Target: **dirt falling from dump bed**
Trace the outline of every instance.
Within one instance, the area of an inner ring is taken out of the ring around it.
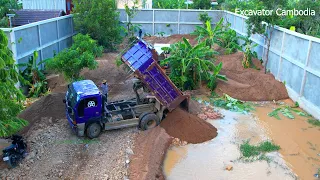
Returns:
[[[65,96],[65,93],[53,93],[43,97],[24,110],[24,111],[19,114],[19,117],[28,121],[29,125],[20,131],[21,135],[27,133],[30,128],[36,123],[40,121],[45,118],[46,118],[46,120],[50,119],[54,122],[55,120],[60,119],[66,118],[65,115],[65,106],[62,102]]]
[[[181,140],[186,141],[189,143],[194,143],[192,144],[201,143],[210,140],[216,137],[217,135],[217,129],[213,126],[207,122],[201,119],[196,116],[185,111],[179,108],[175,109],[175,110],[168,114],[166,118],[162,121],[160,125],[164,128],[169,135],[173,137],[178,138]]]

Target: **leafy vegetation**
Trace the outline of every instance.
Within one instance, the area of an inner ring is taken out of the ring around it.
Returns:
[[[199,15],[199,19],[203,24],[204,28],[206,28],[206,22],[209,21],[211,25],[212,18],[207,14],[209,13],[206,12],[201,13]]]
[[[231,54],[237,51],[237,50],[241,50],[241,46],[238,43],[238,38],[235,30],[229,29],[230,25],[228,22],[228,25],[223,27],[222,32],[223,30],[223,32],[217,41],[217,44],[221,47],[225,48],[225,54]]]
[[[214,98],[210,100],[211,102],[214,106],[223,108],[231,111],[245,113],[245,114],[251,111],[255,110],[255,109],[252,104],[248,102],[244,102],[237,99],[233,98],[226,94],[225,93],[222,97]]]
[[[15,133],[28,124],[28,122],[24,120],[17,117],[17,116],[23,108],[22,103],[24,96],[20,91],[15,85],[20,81],[24,81],[20,74],[17,72],[17,68],[15,64],[15,60],[13,58],[11,50],[8,47],[8,40],[4,32],[0,29],[0,93],[0,137],[6,137],[11,135]]]
[[[314,36],[320,38],[320,14],[319,16],[320,8],[320,1],[318,0],[306,0],[292,1],[288,0],[288,4],[286,8],[287,9],[292,9],[305,10],[308,8],[312,9],[310,10],[315,10],[316,14],[315,16],[285,16],[282,20],[278,25],[285,28],[290,29],[292,26],[297,32],[302,33],[307,35]]]
[[[196,9],[210,9],[211,7],[211,0],[193,0],[193,5],[192,3],[191,8]]]
[[[169,76],[172,81],[180,88],[184,90],[190,90],[194,89],[199,86],[201,82],[206,82],[210,89],[214,89],[216,85],[216,81],[219,79],[226,81],[228,79],[224,76],[219,74],[222,67],[222,62],[216,66],[213,59],[215,54],[218,52],[213,51],[210,47],[206,45],[206,42],[202,42],[194,46],[191,45],[187,39],[183,38],[182,41],[171,45],[170,48],[163,48],[163,50],[170,52],[170,56],[161,62],[162,65],[169,64],[171,71]]]
[[[316,126],[320,127],[320,121],[315,119],[308,119],[308,123],[314,126]]]
[[[206,25],[205,27],[199,26],[195,26],[196,30],[190,34],[192,35],[196,35],[197,37],[198,42],[199,44],[202,40],[203,41],[207,43],[205,44],[211,48],[216,43],[217,43],[223,33],[224,33],[223,28],[223,23],[224,19],[222,17],[218,23],[217,23],[213,29],[212,30],[211,23],[212,22],[208,21],[207,20]]]
[[[9,20],[7,16],[5,15],[10,14],[14,14],[13,9],[22,9],[22,4],[21,4],[16,0],[0,0],[0,27],[4,28],[9,27]]]
[[[127,5],[129,4],[125,4],[125,11],[128,16],[127,29],[126,35],[129,36],[129,40],[130,42],[134,41],[135,37],[135,32],[139,32],[138,31],[141,26],[142,25],[136,24],[132,24],[131,20],[132,20],[137,13],[138,5],[138,0],[134,0],[133,2],[133,6],[131,8]]]
[[[72,38],[74,41],[72,46],[68,49],[66,49],[61,52],[53,58],[47,61],[47,68],[63,74],[66,80],[71,81],[75,81],[81,79],[80,74],[81,70],[85,68],[89,68],[91,70],[97,68],[97,63],[95,58],[102,55],[102,47],[97,45],[97,43],[95,40],[91,39],[89,35],[78,34]]]
[[[292,106],[294,107],[288,106],[287,105],[285,106],[274,109],[270,114],[269,112],[268,116],[273,117],[279,120],[281,120],[280,115],[279,117],[279,113],[283,114],[286,117],[290,119],[294,119],[295,118],[294,113],[300,116],[302,116],[307,117],[308,115],[308,114],[304,112],[297,109],[298,106]]]
[[[169,0],[153,0],[152,3],[153,3],[152,8],[159,9],[186,9],[186,6],[185,1]]]
[[[240,145],[240,150],[242,154],[243,157],[247,158],[264,155],[266,153],[280,150],[280,146],[277,145],[272,142],[268,141],[263,142],[256,146],[251,145],[250,146],[249,141],[245,141],[244,143]]]
[[[106,49],[111,50],[115,50],[115,45],[119,44],[122,39],[120,35],[121,29],[122,29],[119,23],[119,14],[114,0],[91,0],[89,4],[87,0],[74,0],[74,17],[75,27],[77,31],[83,34],[88,34],[94,39],[101,45],[105,47]]]
[[[252,58],[256,58],[258,57],[256,52],[252,50],[259,44],[253,43],[253,42],[250,38],[250,36],[240,36],[240,39],[244,40],[244,43],[242,44],[242,48],[244,48],[244,57],[242,63],[243,67],[246,68],[256,68],[252,60]]]
[[[274,28],[274,26],[280,23],[282,17],[277,15],[276,13],[273,13],[271,15],[267,16],[254,15],[250,16],[249,17],[246,21],[247,25],[248,35],[255,34],[259,34],[264,37],[266,44],[267,48],[265,58],[265,73],[267,73],[267,69],[269,57],[269,53],[271,44],[271,39],[273,34]],[[265,9],[272,10],[275,12],[278,8],[282,8],[286,3],[286,0],[269,0],[265,1],[257,1],[255,5],[254,10],[260,10]]]
[[[29,87],[28,97],[38,97],[46,93],[47,91],[47,84],[45,75],[44,75],[42,70],[38,67],[44,62],[41,62],[37,63],[38,56],[38,52],[36,51],[34,51],[33,56],[30,57],[27,63],[22,63],[17,65],[20,67],[22,67],[25,69],[22,71],[20,71],[20,73],[25,80],[26,83],[22,83],[22,85]]]
[[[292,16],[294,15],[279,16],[279,20],[276,25],[289,29],[292,29],[300,33],[317,37],[320,37],[320,16],[318,12],[320,11],[320,1],[316,0],[283,0],[279,1],[271,0],[266,0],[261,4],[268,4],[269,8],[270,5],[275,6],[281,6],[282,9],[291,10],[295,9],[300,10],[305,10],[308,8],[311,10],[315,10],[316,14],[315,16]],[[247,9],[260,9],[259,1],[257,0],[237,1],[239,0],[220,0],[221,9],[228,10],[234,13],[236,8],[244,10]]]

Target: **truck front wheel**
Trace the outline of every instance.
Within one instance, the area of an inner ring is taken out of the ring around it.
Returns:
[[[87,138],[88,136],[90,139],[97,138],[100,134],[102,129],[100,125],[101,124],[96,123],[92,123],[88,125],[86,131]]]
[[[160,120],[158,116],[157,115],[153,113],[151,113],[144,115],[140,120],[140,128],[144,130],[147,130],[155,127],[159,125],[160,124]]]

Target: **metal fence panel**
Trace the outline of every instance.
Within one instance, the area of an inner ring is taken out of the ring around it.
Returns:
[[[3,28],[9,39],[9,46],[13,52],[14,59],[16,60],[16,63],[25,63],[32,56],[34,51],[38,51],[39,56],[37,61],[39,62],[45,59],[53,57],[53,55],[59,53],[63,49],[71,46],[72,42],[72,36],[74,35],[72,14],[67,16],[59,17],[33,23],[13,28]]]

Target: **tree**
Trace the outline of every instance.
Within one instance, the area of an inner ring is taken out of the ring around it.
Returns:
[[[163,9],[186,9],[186,7],[185,0],[153,0],[152,3],[153,3],[152,8]]]
[[[297,32],[312,36],[314,36],[320,38],[320,14],[317,12],[320,12],[320,1],[318,0],[317,1],[311,0],[300,0],[298,1],[289,1],[288,9],[306,10],[308,8],[315,11],[317,15],[313,16],[297,16],[289,15],[284,18],[283,18],[282,22],[278,25],[288,29],[294,26]]]
[[[134,0],[133,2],[133,6],[131,8],[127,5],[129,4],[125,4],[125,11],[128,16],[128,20],[129,20],[127,23],[127,34],[129,37],[130,38],[135,38],[134,35],[135,32],[139,29],[140,25],[136,25],[132,24],[131,20],[134,18],[137,13],[138,5],[138,0]]]
[[[115,50],[115,46],[121,42],[121,35],[120,37],[121,28],[119,20],[119,13],[117,10],[116,4],[114,0],[91,0],[90,3],[86,0],[74,0],[73,2],[75,6],[74,11],[74,17],[75,27],[80,33],[85,34],[89,34],[93,39],[97,40],[99,44],[103,46],[109,50]]]
[[[24,97],[20,91],[15,86],[19,81],[24,79],[19,75],[11,51],[8,47],[8,40],[4,32],[0,29],[0,93],[0,137],[6,137],[11,135],[15,133],[28,124],[28,122],[24,120],[17,117],[17,116],[23,108],[21,103]]]
[[[22,7],[22,5],[16,0],[0,0],[0,27],[4,27],[4,28],[9,26],[8,21],[8,17],[6,15],[10,13],[15,13],[11,10],[14,9],[21,9]]]
[[[273,10],[274,13],[272,13],[268,15],[258,15],[258,14],[250,16],[249,17],[246,21],[249,34],[259,34],[263,37],[264,37],[266,45],[267,45],[265,64],[265,74],[267,71],[267,66],[269,58],[269,53],[271,42],[270,44],[274,29],[274,26],[280,23],[282,19],[282,17],[277,15],[277,13],[275,13],[278,8],[285,9],[282,7],[286,7],[287,3],[287,0],[267,0],[263,1],[255,0],[250,1],[256,4],[254,10]]]
[[[71,81],[75,81],[81,79],[80,74],[81,70],[85,68],[94,69],[97,67],[97,63],[95,57],[101,56],[103,48],[98,46],[95,40],[91,39],[89,35],[79,34],[73,37],[74,41],[73,45],[69,49],[65,49],[53,58],[48,60],[46,64],[47,68],[63,74],[66,80]]]
[[[193,3],[192,8],[195,9],[210,9],[211,7],[211,0],[193,0]]]

